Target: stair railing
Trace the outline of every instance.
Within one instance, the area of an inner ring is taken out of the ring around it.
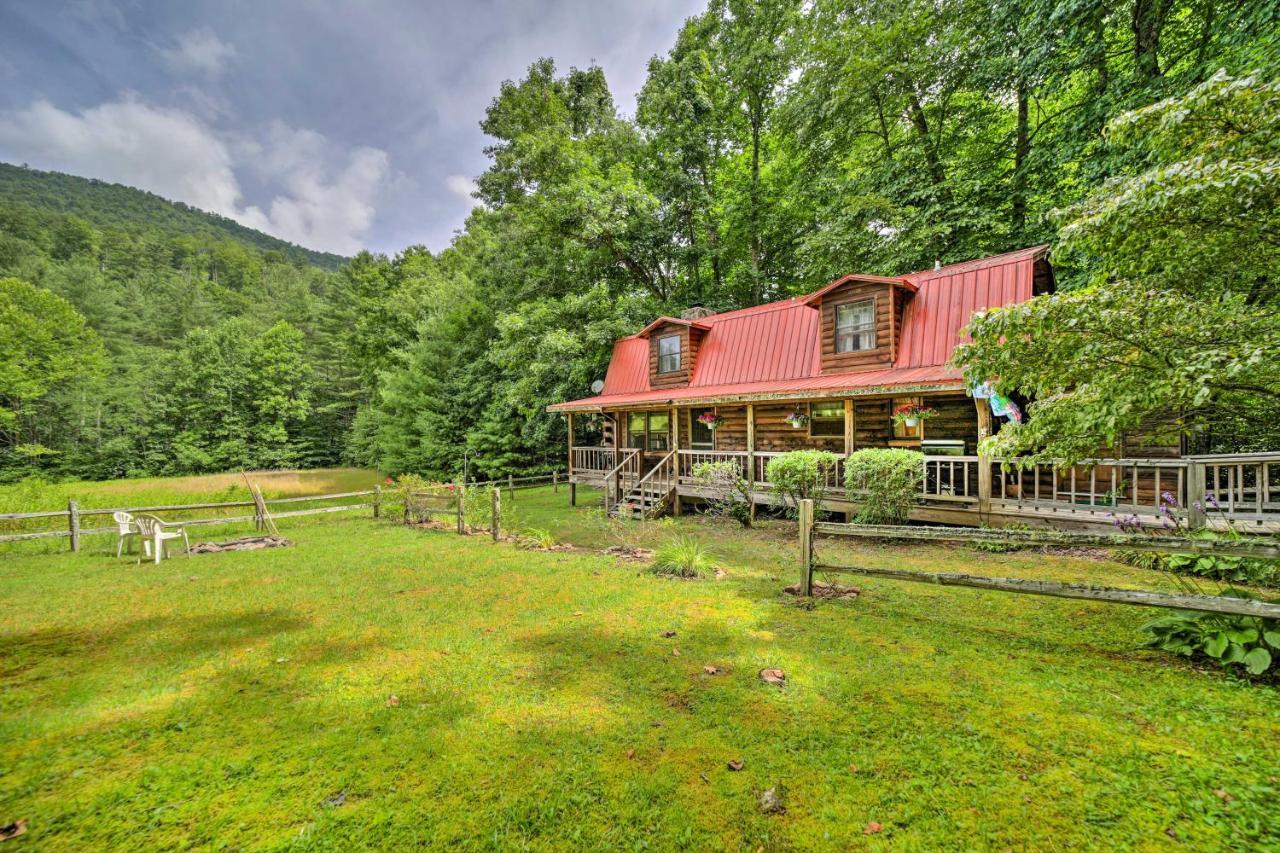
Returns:
[[[657,492],[661,499],[655,505],[655,509],[670,498],[676,487],[677,477],[677,466],[675,462],[679,451],[673,450],[658,463],[634,485],[632,489],[643,492],[647,490]]]
[[[640,449],[630,449],[622,453],[621,460],[615,467],[606,473],[604,477],[605,493],[605,508],[606,514],[610,513],[620,500],[623,493],[623,482],[626,481],[628,491],[631,486],[631,481],[638,477],[640,472]]]

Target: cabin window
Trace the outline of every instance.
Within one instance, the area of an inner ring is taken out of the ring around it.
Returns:
[[[628,447],[642,450],[660,451],[669,449],[669,412],[631,412],[628,417]]]
[[[658,374],[672,373],[681,370],[681,340],[679,335],[670,335],[658,339]]]
[[[845,411],[843,400],[810,404],[810,419],[809,424],[811,437],[844,437]]]
[[[690,410],[690,447],[693,449],[710,450],[714,449],[714,430],[708,428],[706,424],[699,422],[698,418],[706,413],[716,411],[712,408]]]
[[[646,433],[646,415],[642,412],[631,412],[628,417],[628,447],[643,450],[645,447]]]
[[[843,353],[874,349],[876,345],[876,330],[875,299],[867,299],[835,306],[835,352]]]
[[[652,451],[666,451],[669,446],[669,413],[648,413],[648,449]]]

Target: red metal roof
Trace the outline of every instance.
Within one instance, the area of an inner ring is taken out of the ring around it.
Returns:
[[[913,295],[904,294],[906,303],[895,362],[892,368],[821,375],[820,314],[806,296],[699,318],[697,325],[708,329],[699,347],[689,386],[655,390],[649,386],[649,344],[644,338],[633,336],[617,341],[601,395],[550,406],[549,410],[596,409],[670,401],[713,401],[741,399],[876,393],[880,390],[963,388],[962,374],[947,364],[965,326],[975,311],[1024,301],[1032,296],[1035,261],[1047,254],[1048,246],[1041,246],[893,278],[864,277],[917,289]]]

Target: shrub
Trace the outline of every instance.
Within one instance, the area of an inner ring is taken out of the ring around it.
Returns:
[[[919,494],[923,475],[923,455],[915,450],[892,449],[866,449],[853,452],[846,461],[846,488],[851,500],[857,500],[862,505],[855,521],[868,524],[900,524],[906,521]]]
[[[1119,561],[1142,568],[1196,576],[1214,580],[1276,587],[1280,587],[1280,561],[1216,554],[1165,554],[1125,550],[1117,552],[1116,557]],[[1195,531],[1180,531],[1183,535],[1200,539],[1217,539],[1221,536],[1214,531],[1199,530]]]
[[[549,549],[557,545],[554,536],[548,529],[530,527],[521,531],[517,538],[518,547],[531,550],[544,549]]]
[[[657,550],[652,568],[653,573],[685,578],[695,578],[710,572],[714,567],[709,553],[702,544],[692,537],[686,535],[675,538]]]
[[[730,461],[720,462],[701,462],[692,467],[692,476],[702,485],[714,490],[715,496],[710,498],[708,514],[732,519],[740,523],[743,528],[752,527],[750,487],[738,463]]]
[[[1224,667],[1240,665],[1253,675],[1260,675],[1275,666],[1280,655],[1280,621],[1260,618],[1185,611],[1178,611],[1143,627],[1152,635],[1149,646],[1189,657],[1203,657],[1215,660]],[[1241,591],[1232,591],[1236,597],[1252,597]]]
[[[396,479],[395,486],[393,509],[396,504],[401,508],[404,520],[408,523],[419,523],[430,520],[433,516],[425,510],[429,508],[445,508],[456,505],[457,498],[453,484],[445,484],[435,483],[415,474],[405,474]]]
[[[826,451],[802,450],[786,453],[772,458],[766,467],[766,477],[770,484],[777,503],[793,513],[801,500],[812,499],[815,503],[815,513],[821,506],[822,491],[838,466],[839,456]]]

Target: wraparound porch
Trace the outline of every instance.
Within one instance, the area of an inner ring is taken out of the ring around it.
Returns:
[[[951,524],[1006,526],[1013,523],[1076,528],[1112,528],[1117,518],[1135,516],[1144,526],[1158,529],[1166,524],[1161,495],[1173,496],[1177,507],[1171,514],[1193,528],[1223,529],[1230,525],[1243,532],[1280,533],[1280,456],[1279,452],[1170,458],[1099,458],[1063,468],[1052,464],[990,459],[974,455],[924,457],[919,503],[912,515],[913,520]],[[768,462],[781,451],[743,451],[671,450],[645,471],[640,448],[573,447],[569,477],[572,495],[577,482],[605,489],[606,503],[622,501],[639,486],[677,513],[687,504],[714,498],[713,490],[693,476],[693,467],[702,462],[729,462],[739,466],[755,504],[765,506],[775,502],[767,474]],[[858,510],[857,495],[849,496],[843,486],[845,456],[841,456],[824,489],[824,509],[851,515]]]

